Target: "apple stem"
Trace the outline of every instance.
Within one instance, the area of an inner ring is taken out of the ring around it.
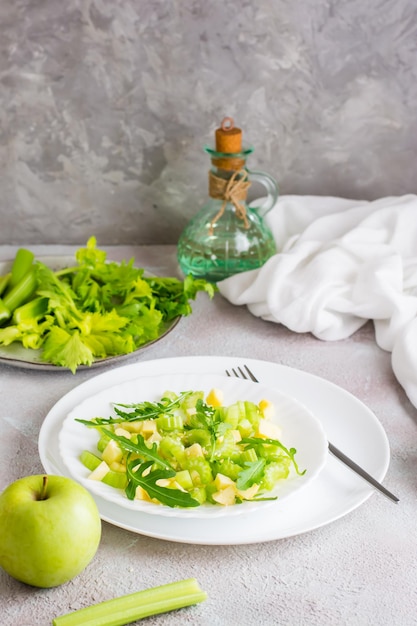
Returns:
[[[44,474],[43,478],[41,491],[40,496],[40,500],[45,500],[46,498],[47,485],[48,481],[48,476]]]

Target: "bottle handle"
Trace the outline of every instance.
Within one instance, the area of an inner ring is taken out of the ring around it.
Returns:
[[[277,201],[279,196],[279,189],[277,183],[273,177],[266,173],[259,171],[253,171],[247,170],[250,182],[258,182],[266,188],[267,192],[267,198],[261,198],[261,203],[253,208],[258,210],[262,217],[270,211]]]

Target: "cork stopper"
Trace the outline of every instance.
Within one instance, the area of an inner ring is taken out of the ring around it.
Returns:
[[[239,153],[242,149],[242,132],[240,128],[235,127],[233,118],[229,117],[225,117],[222,122],[220,128],[217,129],[215,133],[216,147],[216,151],[224,153]]]
[[[215,132],[215,140],[216,152],[234,155],[242,152],[242,130],[234,126],[234,120],[230,117],[224,117],[220,126]],[[234,170],[242,168],[245,163],[244,159],[231,157],[233,158],[212,158],[212,163],[217,167],[227,170]]]

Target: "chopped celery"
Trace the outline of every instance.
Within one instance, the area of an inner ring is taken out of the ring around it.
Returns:
[[[99,457],[87,450],[85,450],[81,453],[80,460],[84,466],[91,471],[95,470],[101,462],[101,460]]]
[[[232,427],[232,428],[236,428],[240,420],[241,419],[242,419],[240,410],[239,405],[236,403],[228,407],[223,418],[225,422],[229,423]]]
[[[246,418],[244,418],[238,422],[237,428],[241,434],[242,438],[247,437],[249,437],[253,430],[253,428],[251,422]]]
[[[206,488],[201,486],[199,487],[195,487],[190,491],[190,495],[201,504],[204,504],[207,500],[207,495]]]
[[[198,481],[197,485],[206,485],[213,480],[213,475],[212,470],[210,464],[204,457],[200,456],[186,458],[185,466],[188,470],[192,476],[196,473],[198,474]]]
[[[239,464],[230,459],[222,459],[215,467],[218,472],[227,476],[236,481],[238,477],[242,470],[242,465]]]
[[[262,487],[267,490],[271,490],[277,482],[279,480],[285,479],[288,477],[290,469],[289,464],[289,459],[283,458],[282,462],[273,462],[268,464],[265,468],[263,477],[261,481]]]
[[[56,618],[52,622],[53,626],[123,626],[140,619],[193,605],[202,602],[208,598],[206,592],[202,591],[196,579],[191,578],[185,580],[167,584],[106,601]]]
[[[110,440],[110,438],[106,435],[102,434],[104,435],[101,435],[99,440],[97,444],[97,448],[99,452],[103,452]]]
[[[183,402],[183,408],[185,409],[195,407],[198,401],[199,400],[203,400],[204,398],[204,393],[201,391],[192,391],[188,396]]]
[[[258,406],[252,402],[245,401],[244,405],[245,407],[245,416],[247,420],[251,422],[252,426],[256,427],[259,423],[260,418],[261,416],[260,411]]]
[[[207,447],[210,445],[211,441],[210,433],[206,429],[200,428],[196,428],[186,432],[184,436],[184,441],[187,445],[191,445],[194,443],[199,443],[203,447]]]
[[[222,436],[217,438],[212,455],[212,459],[227,458],[233,457],[234,453],[240,454],[240,450],[238,450],[233,434],[229,431],[225,432]]]
[[[164,414],[166,415],[162,415],[156,419],[156,422],[158,429],[166,431],[172,431],[182,429],[184,425],[181,416],[177,414],[175,415],[168,415]]]
[[[191,476],[188,470],[181,470],[176,473],[175,477],[175,481],[182,487],[188,491],[192,490],[194,487],[191,477]]]
[[[258,457],[256,452],[254,448],[248,448],[241,453],[241,455],[240,459],[242,463],[249,462],[254,462],[258,460]]]
[[[118,472],[110,470],[103,478],[102,482],[112,487],[119,489],[124,489],[127,485],[127,478],[125,473]]]
[[[159,451],[162,456],[167,459],[171,461],[176,461],[182,464],[184,463],[185,455],[185,448],[182,442],[179,441],[168,435],[161,440],[159,447]]]

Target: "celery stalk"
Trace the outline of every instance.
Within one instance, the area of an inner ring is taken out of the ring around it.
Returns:
[[[26,249],[22,248],[17,250],[12,266],[11,271],[11,275],[9,285],[9,289],[15,287],[29,271],[33,263],[34,259],[34,254],[30,251]]]
[[[10,309],[5,305],[1,299],[0,300],[0,324],[6,321],[10,318],[11,314]]]
[[[3,300],[3,304],[12,312],[27,301],[34,295],[37,285],[36,273],[34,269],[30,269],[15,286],[4,295]]]
[[[44,297],[38,297],[22,305],[15,309],[13,315],[13,320],[15,324],[18,324],[26,320],[42,318],[46,313],[48,309],[48,298]]]
[[[107,601],[55,618],[52,622],[53,626],[122,626],[143,618],[181,608],[204,601],[207,597],[206,593],[201,590],[195,577],[141,591]]]
[[[9,284],[11,273],[7,273],[7,274],[0,276],[0,295],[5,291]]]

